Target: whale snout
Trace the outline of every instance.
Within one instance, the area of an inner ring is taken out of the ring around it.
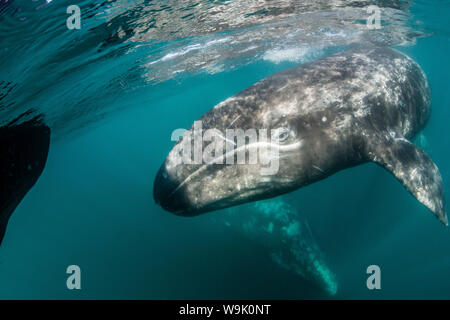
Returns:
[[[187,198],[183,195],[182,189],[178,188],[179,184],[177,180],[171,178],[165,166],[166,165],[162,165],[158,172],[154,181],[153,195],[155,202],[159,205],[165,210],[178,215],[191,215],[188,213],[191,205]]]
[[[193,157],[185,159],[185,155],[180,147],[186,144],[184,140],[175,145],[160,168],[154,180],[153,194],[155,202],[165,210],[180,216],[194,216],[208,212],[226,208],[248,202],[275,196],[286,192],[296,186],[301,177],[302,167],[298,165],[291,165],[298,162],[301,143],[293,138],[284,140],[284,144],[273,142],[268,143],[262,142],[244,143],[225,154],[212,159],[205,158],[196,164]],[[238,157],[240,151],[243,156],[241,161]],[[252,160],[252,151],[257,157]],[[207,151],[208,145],[204,146]]]

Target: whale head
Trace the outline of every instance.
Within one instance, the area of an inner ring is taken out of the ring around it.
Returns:
[[[272,197],[298,188],[301,181],[302,167],[298,162],[302,160],[301,151],[303,142],[297,133],[297,120],[283,108],[283,113],[272,106],[269,109],[266,103],[247,103],[251,93],[245,91],[223,102],[208,112],[187,131],[183,134],[169,154],[157,174],[154,184],[154,199],[162,208],[178,215],[191,216],[248,202]],[[172,140],[178,138],[176,133]]]

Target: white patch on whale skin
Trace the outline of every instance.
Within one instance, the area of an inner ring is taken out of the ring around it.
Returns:
[[[231,96],[233,97],[228,98],[225,100],[221,102],[212,108],[215,109],[219,109],[223,107],[236,100],[237,100],[236,96]]]
[[[354,116],[357,118],[363,118],[369,115],[370,115],[370,109],[369,107],[364,105],[356,110],[355,109]]]
[[[309,48],[301,47],[296,48],[278,49],[272,49],[267,51],[263,56],[263,60],[270,61],[277,64],[285,61],[296,62],[301,62],[309,58],[313,58],[311,56],[312,52]],[[315,54],[320,53],[316,49]]]
[[[350,114],[345,114],[337,118],[334,120],[334,125],[338,128],[344,129],[350,127],[352,124],[353,116]]]
[[[271,108],[267,112],[263,113],[262,118],[262,123],[264,127],[270,127],[273,122],[273,119],[279,119],[287,116],[294,115],[299,113],[299,104],[296,96],[295,98],[285,101],[284,101]]]

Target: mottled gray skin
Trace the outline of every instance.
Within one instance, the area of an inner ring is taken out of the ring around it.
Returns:
[[[300,214],[297,210],[286,202],[280,196],[275,199],[254,202],[237,207],[230,208],[224,212],[219,212],[211,216],[215,221],[223,223],[233,231],[241,233],[250,240],[255,242],[264,247],[276,265],[291,272],[304,279],[310,281],[330,295],[336,295],[338,288],[338,283],[335,275],[331,270],[322,251],[313,236],[306,218]]]
[[[203,129],[216,128],[224,132],[226,128],[257,129],[263,128],[272,129],[283,127],[289,129],[289,136],[279,143],[279,171],[276,175],[264,176],[260,174],[261,165],[213,165],[209,164],[175,165],[179,152],[174,148],[169,154],[156,177],[154,187],[154,199],[165,209],[179,215],[190,216],[251,201],[272,197],[294,190],[330,176],[338,171],[370,161],[376,162],[391,172],[415,197],[435,214],[443,223],[447,224],[442,183],[438,169],[427,155],[408,141],[424,127],[430,114],[430,93],[425,74],[413,60],[398,51],[382,47],[365,47],[351,49],[319,60],[282,71],[264,79],[214,107],[202,117]]]

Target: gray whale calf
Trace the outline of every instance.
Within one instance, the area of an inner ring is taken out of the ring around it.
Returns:
[[[327,177],[341,170],[371,161],[380,165],[393,174],[417,200],[427,207],[442,222],[447,226],[442,180],[437,167],[427,155],[408,141],[424,127],[430,115],[430,90],[424,73],[416,62],[398,51],[383,47],[360,47],[349,50],[279,72],[260,81],[216,106],[201,117],[203,131],[213,128],[222,132],[229,128],[241,129],[260,128],[274,129],[282,128],[280,136],[269,144],[278,150],[279,170],[273,175],[261,175],[261,163],[240,165],[218,164],[213,162],[193,163],[182,163],[179,145],[188,137],[184,135],[171,151],[157,174],[154,184],[154,199],[163,208],[178,215],[190,216],[243,203],[272,197],[289,192]]]

